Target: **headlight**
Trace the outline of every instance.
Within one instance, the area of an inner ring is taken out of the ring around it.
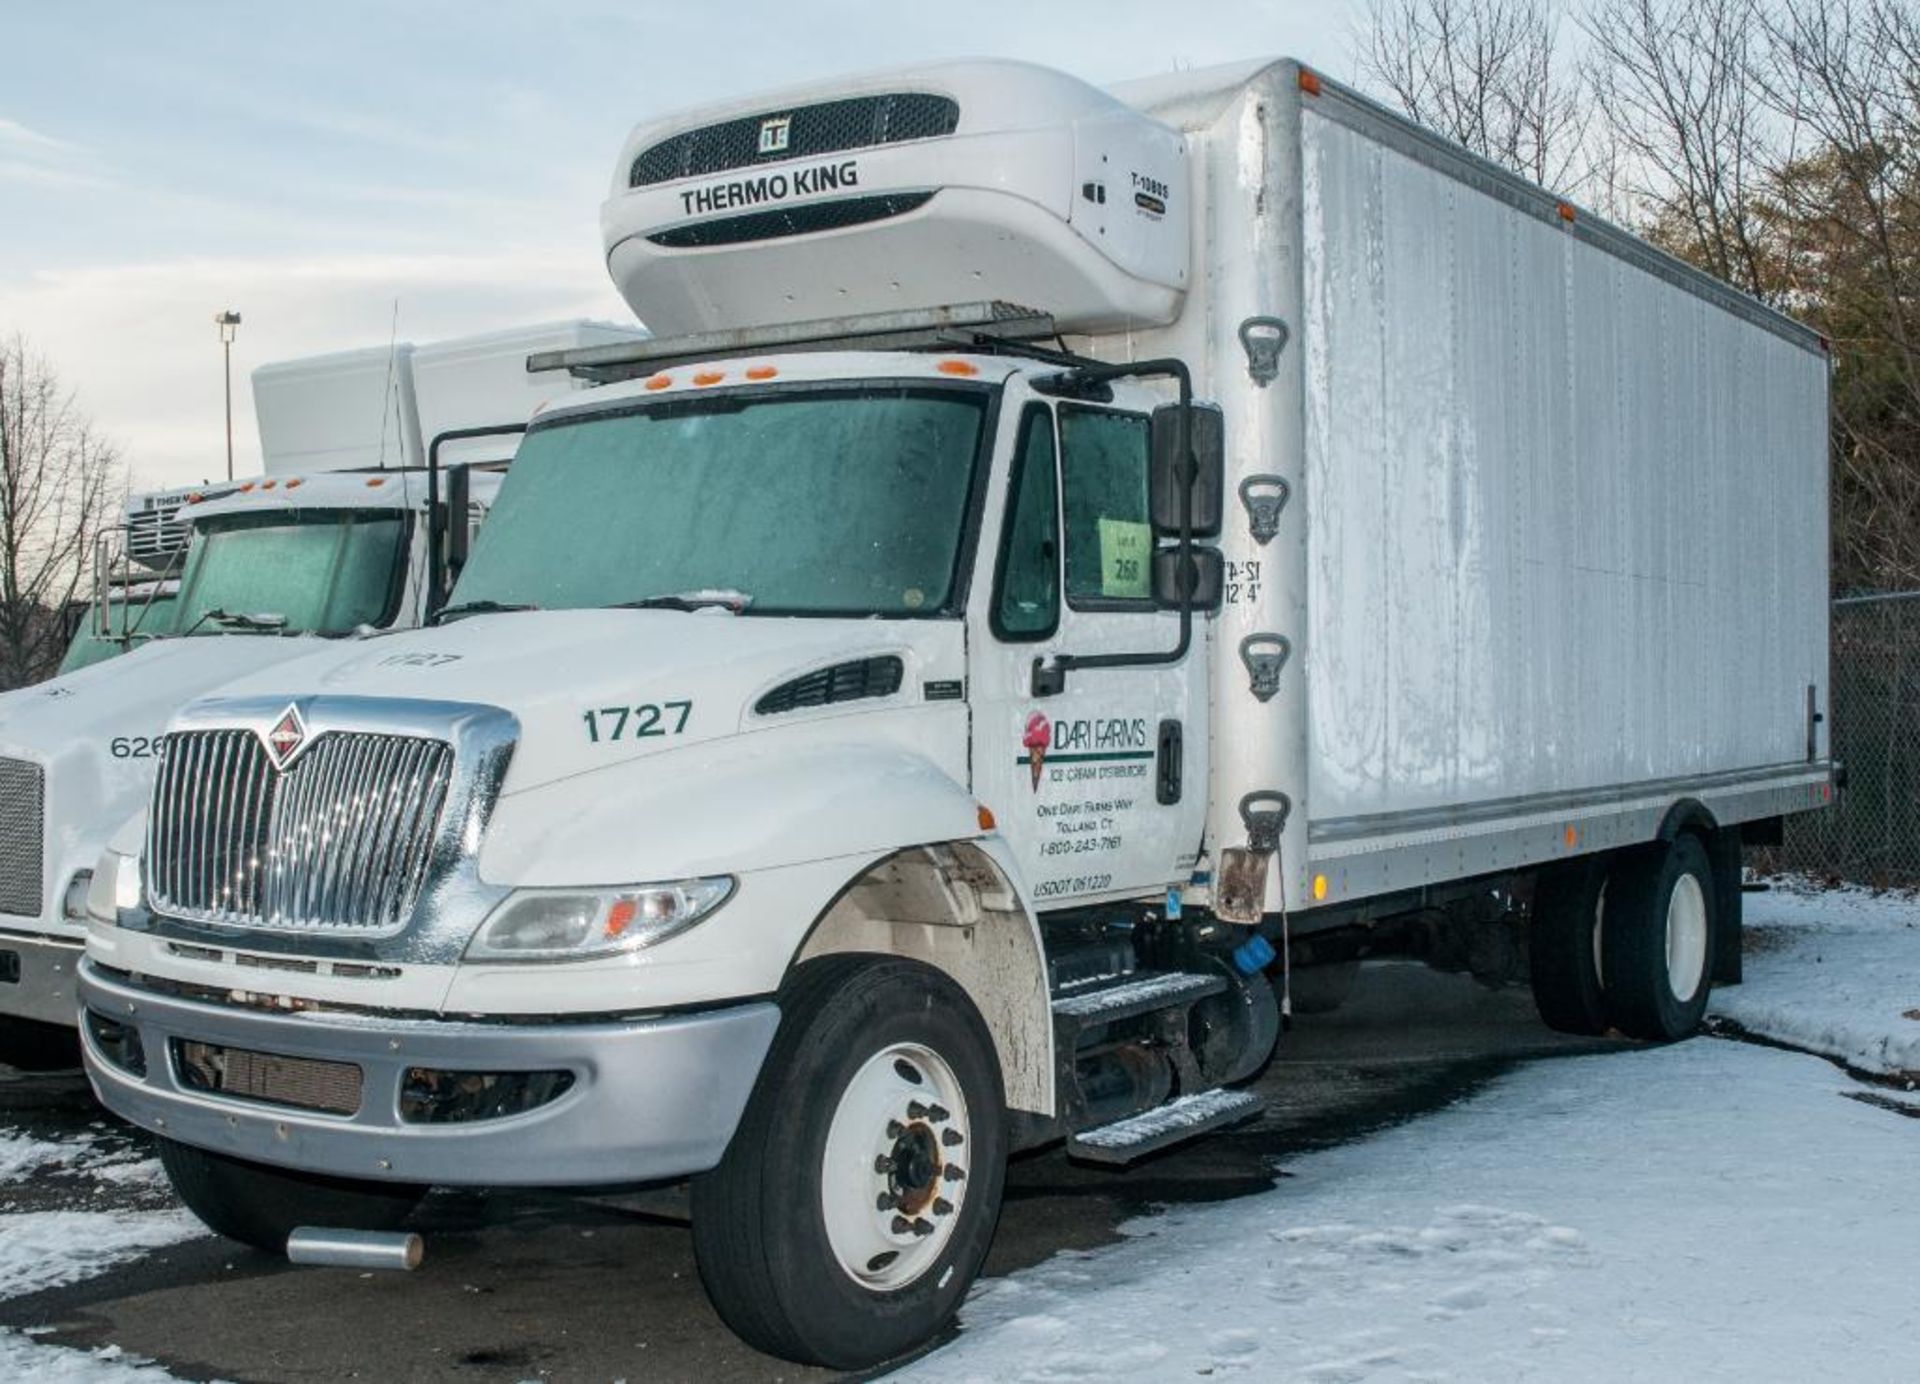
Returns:
[[[469,960],[578,960],[644,949],[684,932],[711,914],[729,898],[736,884],[732,877],[723,876],[600,891],[517,890],[494,911],[466,950]]]
[[[110,924],[118,921],[118,911],[137,909],[141,903],[140,861],[137,856],[123,855],[110,849],[102,854],[90,876],[84,897],[85,913],[91,917]],[[75,886],[80,882],[76,875]]]

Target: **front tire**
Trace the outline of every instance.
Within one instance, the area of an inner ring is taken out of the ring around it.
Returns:
[[[1603,943],[1607,1011],[1615,1026],[1630,1036],[1653,1041],[1674,1041],[1694,1034],[1704,1018],[1715,964],[1715,897],[1713,875],[1707,851],[1698,837],[1685,833],[1671,843],[1651,846],[1626,854],[1612,876]]]
[[[967,996],[942,974],[915,963],[891,958],[837,957],[804,966],[781,999],[783,1022],[722,1164],[692,1183],[692,1216],[696,1256],[703,1282],[721,1318],[751,1346],[788,1359],[846,1370],[873,1366],[923,1344],[947,1324],[963,1300],[990,1246],[999,1211],[1008,1144],[1002,1084],[992,1039]]]
[[[426,1189],[409,1185],[365,1182],[267,1167],[160,1138],[157,1142],[160,1160],[178,1197],[213,1232],[272,1253],[284,1254],[290,1233],[301,1226],[382,1231],[397,1229],[415,1209]]]

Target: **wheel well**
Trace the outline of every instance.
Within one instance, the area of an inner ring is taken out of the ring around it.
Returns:
[[[945,974],[968,995],[994,1039],[1009,1108],[1049,1115],[1054,1111],[1052,1025],[1044,958],[1036,926],[1006,874],[984,850],[970,842],[903,849],[871,865],[845,887],[816,922],[794,958],[794,969],[825,956],[863,954],[898,956],[923,963]]]
[[[1675,802],[1668,810],[1656,835],[1657,840],[1670,843],[1683,833],[1690,833],[1700,836],[1704,843],[1710,843],[1720,827],[1711,810],[1697,799],[1684,798]]]

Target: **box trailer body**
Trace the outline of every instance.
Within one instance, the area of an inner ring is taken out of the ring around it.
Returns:
[[[690,1177],[701,1274],[727,1322],[766,1350],[853,1369],[921,1343],[956,1310],[990,1240],[1006,1151],[1066,1136],[1075,1156],[1120,1163],[1257,1112],[1242,1083],[1272,1051],[1296,965],[1525,920],[1542,1016],[1563,1028],[1683,1037],[1737,959],[1740,829],[1821,803],[1832,788],[1825,736],[1825,355],[1817,336],[1290,62],[1166,76],[1105,92],[1022,63],[958,63],[734,101],[636,128],[601,216],[610,274],[658,339],[537,352],[528,367],[597,382],[540,408],[442,621],[367,649],[337,648],[235,680],[177,712],[149,810],[114,837],[94,873],[82,991],[88,1073],[108,1106],[160,1135],[176,1183],[210,1225],[270,1247],[316,1173],[375,1225],[403,1218],[425,1184],[584,1186]]]

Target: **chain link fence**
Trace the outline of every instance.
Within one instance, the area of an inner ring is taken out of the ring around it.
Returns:
[[[1829,726],[1833,755],[1846,766],[1847,786],[1830,809],[1787,818],[1784,846],[1764,854],[1755,864],[1878,887],[1920,885],[1920,591],[1839,599],[1832,609],[1832,688]]]

